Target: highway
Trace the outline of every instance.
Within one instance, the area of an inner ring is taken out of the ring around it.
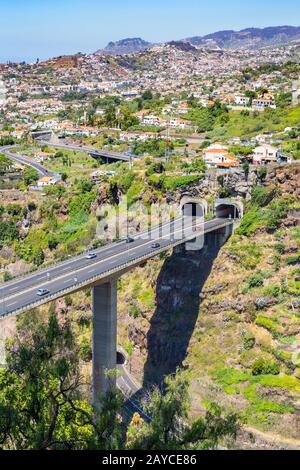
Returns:
[[[15,153],[11,152],[12,149],[17,147],[15,146],[7,146],[5,147],[0,147],[0,152],[8,158],[22,165],[26,165],[31,167],[35,169],[39,174],[41,177],[47,176],[51,177],[54,176],[54,173],[44,167],[33,159],[30,158],[18,153]]]
[[[0,283],[0,317],[5,317],[9,315],[16,315],[81,289],[95,285],[101,281],[120,274],[139,264],[143,261],[182,243],[191,240],[203,233],[208,233],[232,225],[234,221],[230,219],[219,218],[203,223],[192,221],[190,217],[176,219],[170,223],[155,228],[148,233],[138,235],[130,244],[125,241],[117,242],[94,251],[97,256],[93,259],[87,259],[85,254],[70,259],[48,268],[42,269],[6,283]],[[40,287],[48,290],[49,294],[39,298],[37,291]],[[154,242],[160,243],[157,247],[152,246]]]
[[[40,144],[52,147],[65,149],[68,150],[79,151],[87,153],[97,157],[101,157],[110,159],[115,160],[130,162],[130,156],[122,153],[112,152],[107,151],[103,150],[99,150],[92,147],[82,146],[76,146],[71,144],[61,143],[54,143],[42,140],[38,140]]]

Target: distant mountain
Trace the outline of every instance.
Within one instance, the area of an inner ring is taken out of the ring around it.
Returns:
[[[182,51],[187,52],[197,51],[197,50],[191,43],[183,41],[172,41],[168,43],[170,46],[173,46]]]
[[[103,49],[96,52],[101,54],[114,55],[112,56],[119,55],[125,55],[135,53],[150,48],[152,44],[140,38],[128,38],[115,42],[111,42]]]
[[[239,31],[230,30],[217,32],[201,37],[193,37],[183,40],[195,46],[215,48],[256,49],[271,46],[275,46],[287,44],[292,41],[300,39],[300,27],[288,26],[277,26],[279,27],[255,28],[249,28]]]

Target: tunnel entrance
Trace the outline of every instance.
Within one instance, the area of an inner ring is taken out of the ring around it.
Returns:
[[[223,204],[225,205],[221,205],[216,208],[216,214],[217,218],[224,218],[233,219],[237,218],[237,210],[235,206],[231,205],[227,205]]]
[[[215,214],[217,218],[236,219],[238,219],[242,218],[243,214],[243,205],[240,201],[228,200],[218,200],[216,201],[215,202]]]
[[[124,353],[120,351],[117,351],[116,360],[117,365],[124,365],[126,362],[126,358]]]
[[[198,205],[200,204],[190,202],[185,204],[184,204],[182,208],[182,215],[185,216],[194,217],[199,216],[203,216],[203,210],[201,206]]]

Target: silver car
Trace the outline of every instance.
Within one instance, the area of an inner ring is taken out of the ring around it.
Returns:
[[[50,291],[44,288],[40,288],[39,290],[38,288],[37,295],[41,297],[42,296],[44,296],[50,293]]]
[[[86,255],[86,259],[90,260],[93,259],[94,259],[98,256],[94,253],[89,253]]]

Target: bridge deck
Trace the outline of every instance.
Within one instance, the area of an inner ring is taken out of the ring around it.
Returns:
[[[85,255],[78,256],[54,266],[37,271],[15,280],[0,285],[0,317],[18,314],[44,304],[68,294],[99,283],[112,276],[120,274],[125,271],[158,254],[192,239],[202,234],[212,232],[233,225],[233,221],[228,219],[215,219],[198,225],[196,234],[194,222],[186,222],[186,219],[179,218],[172,222],[156,228],[149,233],[139,235],[133,242],[128,244],[124,241],[115,243],[109,246],[95,250],[97,257],[91,260],[86,259]],[[37,291],[40,287],[48,290],[49,294],[42,297],[37,297]],[[156,249],[152,245],[154,241],[158,241],[159,245]],[[185,223],[183,234],[182,229],[183,219]]]

